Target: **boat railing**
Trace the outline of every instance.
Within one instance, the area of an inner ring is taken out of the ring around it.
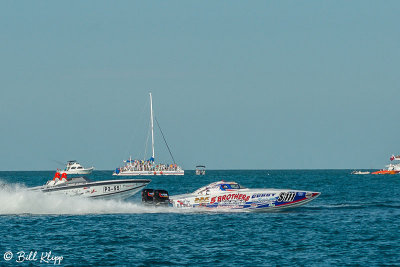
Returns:
[[[133,161],[129,161],[129,163],[119,169],[123,172],[126,171],[178,171],[182,171],[181,167],[175,164],[155,164],[151,161],[145,161],[135,160]]]

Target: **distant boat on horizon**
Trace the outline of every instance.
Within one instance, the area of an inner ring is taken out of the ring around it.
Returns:
[[[198,175],[205,175],[206,172],[205,167],[204,165],[197,165],[196,168],[195,172],[197,176]]]
[[[354,171],[350,173],[352,174],[359,175],[363,175],[370,174],[370,172],[368,171],[363,171],[357,170],[359,171]]]
[[[152,95],[153,94],[149,93],[150,97],[150,117],[151,127],[152,149],[152,155],[150,159],[146,160],[132,159],[132,157],[124,161],[125,165],[119,168],[116,168],[113,174],[115,176],[139,176],[146,175],[144,176],[157,175],[184,175],[184,171],[181,167],[176,164],[168,145],[162,132],[160,127],[161,134],[162,134],[167,147],[174,162],[173,164],[161,164],[163,163],[156,164],[155,161],[154,136],[154,127],[153,114],[152,99]]]
[[[69,162],[68,160],[64,170],[59,170],[57,169],[58,172],[68,174],[66,175],[71,175],[75,174],[80,175],[87,175],[91,174],[94,169],[94,167],[88,168],[83,168],[83,166],[79,164],[76,160],[70,160]]]
[[[391,164],[384,166],[387,168],[377,171],[370,173],[372,174],[395,174],[400,173],[400,163],[396,163],[398,164]],[[392,155],[390,158],[391,161],[395,160],[396,161],[400,161],[400,155],[394,156],[396,155]]]

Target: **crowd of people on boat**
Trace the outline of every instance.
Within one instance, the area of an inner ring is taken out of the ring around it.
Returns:
[[[124,167],[121,168],[121,171],[177,171],[180,167],[176,164],[154,164],[154,161],[148,160],[145,161],[141,160],[131,160],[131,161],[127,163]]]

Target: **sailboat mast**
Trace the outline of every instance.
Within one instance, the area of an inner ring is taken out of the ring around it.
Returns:
[[[152,99],[152,94],[150,93],[149,92],[150,96],[150,100],[151,122],[151,127],[152,143],[152,155],[153,159],[155,158],[154,145],[154,133],[153,116]]]

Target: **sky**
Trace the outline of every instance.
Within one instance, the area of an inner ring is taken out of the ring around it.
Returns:
[[[177,163],[187,169],[194,169],[197,164],[204,164],[209,169],[331,169],[384,168],[392,154],[400,154],[398,112],[400,46],[399,1],[4,1],[0,2],[0,170],[52,170],[62,167],[61,163],[72,159],[101,170],[110,170],[120,166],[126,157],[143,158],[150,156],[149,144],[145,153],[149,122],[149,91],[153,94],[154,111]],[[155,134],[156,162],[172,162],[157,128]]]

